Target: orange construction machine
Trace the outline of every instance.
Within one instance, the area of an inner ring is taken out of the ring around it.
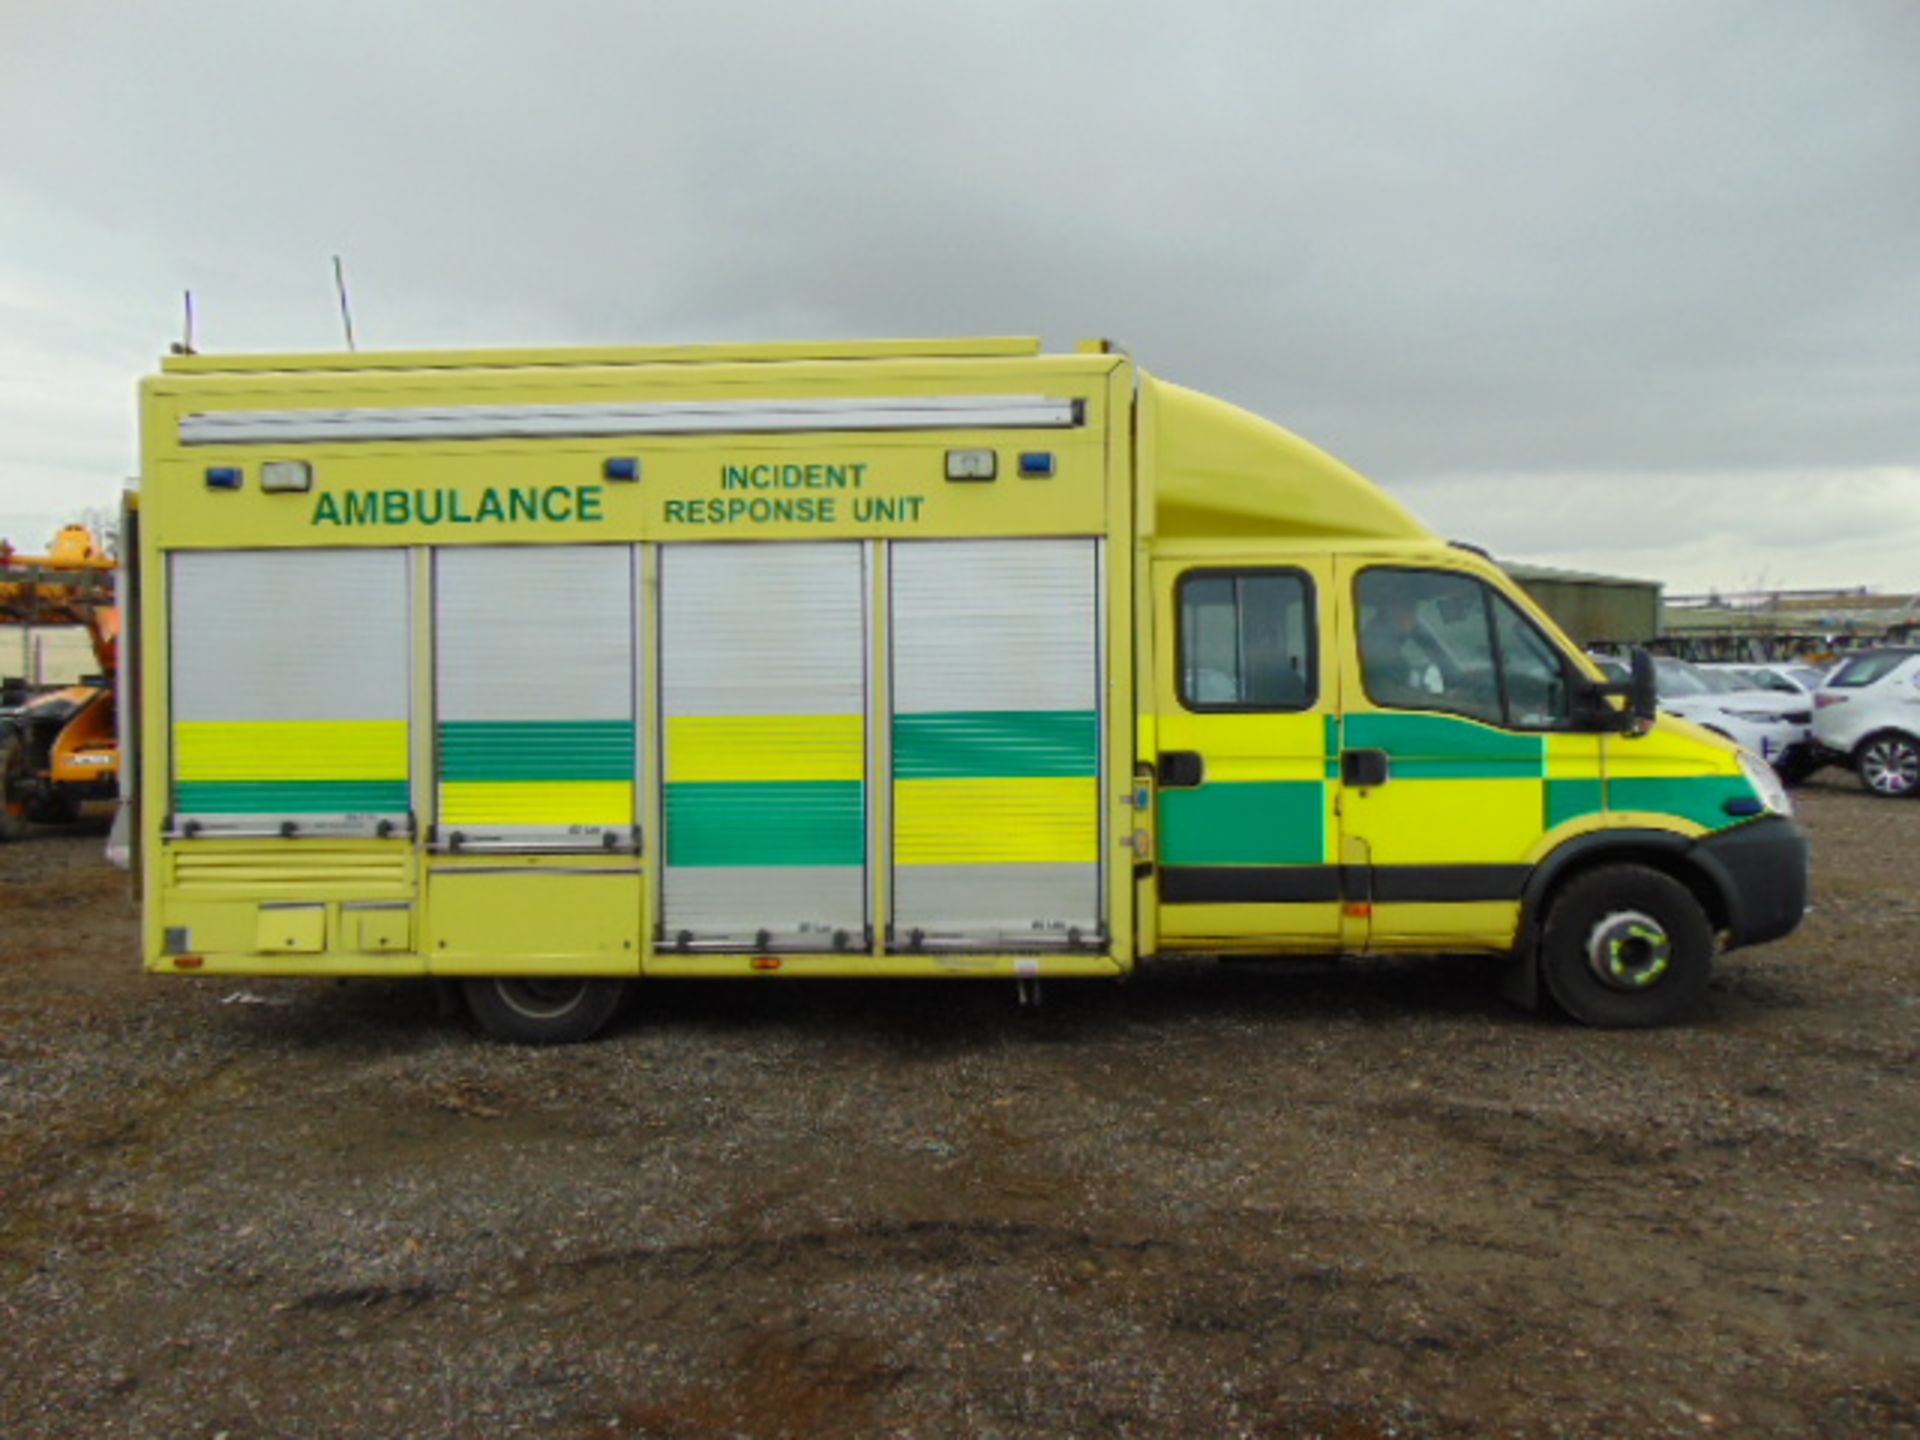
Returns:
[[[17,837],[29,823],[65,823],[78,817],[86,801],[113,799],[117,795],[119,759],[115,694],[120,617],[114,586],[115,561],[85,525],[64,526],[45,555],[22,555],[0,540],[0,623],[36,629],[61,626],[85,627],[101,673],[80,683],[35,693],[22,681],[0,696],[0,840]]]

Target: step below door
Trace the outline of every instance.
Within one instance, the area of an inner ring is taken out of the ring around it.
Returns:
[[[895,949],[1024,949],[1101,944],[1105,933],[1101,874],[1101,630],[1099,542],[1090,538],[900,542],[890,550],[893,867],[891,930]]]
[[[667,545],[660,550],[660,706],[663,734],[665,855],[660,945],[665,949],[820,951],[868,950],[866,551],[860,542]]]

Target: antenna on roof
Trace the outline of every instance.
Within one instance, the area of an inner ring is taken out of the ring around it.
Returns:
[[[183,337],[171,346],[172,353],[182,355],[194,355],[194,318],[192,290],[188,289],[183,292],[184,303],[183,324]]]
[[[357,350],[354,336],[349,303],[341,257],[336,253],[332,258],[335,282],[347,348],[351,351]]]

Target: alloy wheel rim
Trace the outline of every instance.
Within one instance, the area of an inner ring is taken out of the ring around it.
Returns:
[[[1644,990],[1661,980],[1673,962],[1670,938],[1664,927],[1652,917],[1637,911],[1619,911],[1604,916],[1591,930],[1586,948],[1589,970],[1607,988],[1630,993]]]
[[[1876,742],[1868,747],[1862,758],[1862,776],[1870,788],[1885,794],[1904,795],[1920,784],[1920,749],[1901,741],[1888,739]]]

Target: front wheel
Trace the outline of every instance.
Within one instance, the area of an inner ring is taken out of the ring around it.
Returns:
[[[461,989],[472,1015],[491,1037],[512,1043],[538,1045],[577,1043],[592,1038],[612,1019],[624,995],[625,981],[571,977],[487,977],[465,979]]]
[[[1856,757],[1856,770],[1864,786],[1876,795],[1888,798],[1904,798],[1920,792],[1920,741],[1892,731],[1873,735],[1859,747]]]
[[[1547,989],[1561,1009],[1578,1022],[1608,1028],[1645,1028],[1670,1024],[1686,1017],[1701,1002],[1708,984],[1715,945],[1713,929],[1699,901],[1684,885],[1664,873],[1638,865],[1618,865],[1596,870],[1570,881],[1550,905],[1541,939],[1541,970]]]

